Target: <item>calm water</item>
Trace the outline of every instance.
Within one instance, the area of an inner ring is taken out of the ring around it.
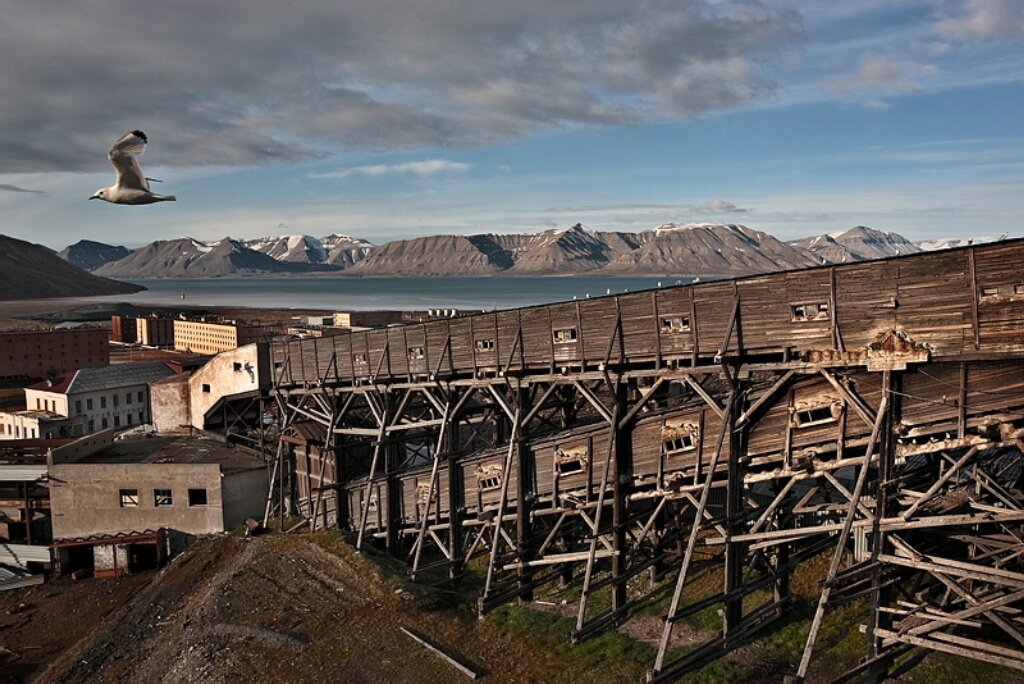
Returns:
[[[560,276],[555,277],[491,277],[430,278],[402,277],[336,277],[252,279],[244,278],[132,280],[149,289],[138,294],[90,298],[90,301],[113,301],[143,304],[210,306],[236,306],[278,308],[306,308],[335,310],[456,308],[463,309],[483,309],[506,308],[573,299],[649,288],[677,283],[677,279],[649,277]]]

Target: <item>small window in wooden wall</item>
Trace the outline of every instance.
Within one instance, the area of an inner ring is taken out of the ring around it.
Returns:
[[[829,318],[829,304],[826,302],[813,302],[811,303],[803,303],[791,305],[791,315],[793,321],[809,321]]]
[[[568,475],[585,472],[589,464],[589,449],[585,446],[578,447],[556,448],[554,454],[554,462],[556,471],[558,475]]]
[[[500,466],[496,465],[481,466],[477,472],[478,486],[480,492],[484,492],[493,491],[501,489],[502,483],[502,474]]]
[[[367,508],[369,512],[376,512],[378,509],[378,498],[376,494],[371,494],[368,503]]]
[[[422,346],[415,346],[408,349],[408,355],[410,360],[420,360],[425,358],[424,349]]]
[[[673,456],[687,452],[696,450],[699,440],[699,429],[696,424],[689,422],[683,422],[674,424],[666,424],[662,431],[662,437],[663,453],[667,456]]]
[[[1024,294],[1024,283],[1014,284],[1014,294],[1021,295],[1019,294]]]
[[[356,353],[354,356],[354,362],[358,364],[366,364],[368,361],[366,353]]]
[[[999,295],[999,288],[994,286],[992,287],[983,287],[981,290],[981,295],[987,297],[993,297]]]
[[[794,422],[796,427],[800,428],[821,425],[836,422],[842,411],[842,404],[835,398],[827,397],[816,400],[798,402],[794,409]]]
[[[680,315],[661,316],[661,332],[667,334],[687,331],[690,330],[690,321],[689,316]]]
[[[578,338],[578,333],[575,327],[558,329],[553,331],[553,341],[557,344],[562,344],[575,343]]]
[[[495,343],[493,338],[486,338],[482,339],[476,339],[476,349],[479,351],[489,351],[495,349]]]

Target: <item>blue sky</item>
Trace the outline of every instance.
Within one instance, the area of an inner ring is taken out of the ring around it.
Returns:
[[[450,0],[348,2],[327,10],[314,3],[285,11],[269,1],[237,4],[185,1],[139,13],[133,3],[93,1],[57,9],[45,3],[4,3],[1,91],[6,93],[0,115],[0,232],[59,248],[82,237],[131,246],[176,236],[249,238],[284,232],[351,234],[375,242],[435,233],[530,232],[581,222],[595,229],[640,230],[668,222],[711,221],[743,223],[787,239],[865,225],[918,239],[1024,233],[1024,0],[814,2],[641,0],[635,3]],[[113,177],[104,153],[115,138],[134,127],[151,137],[142,168],[179,202],[135,208],[84,200]]]

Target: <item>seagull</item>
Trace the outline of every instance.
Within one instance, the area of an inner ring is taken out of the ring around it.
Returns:
[[[149,204],[164,201],[176,201],[176,197],[168,195],[158,195],[149,191],[149,183],[150,179],[144,176],[137,159],[145,150],[148,141],[146,136],[141,130],[134,130],[125,134],[115,142],[107,154],[116,171],[116,181],[113,186],[97,190],[89,199],[101,199],[110,203],[134,205]]]

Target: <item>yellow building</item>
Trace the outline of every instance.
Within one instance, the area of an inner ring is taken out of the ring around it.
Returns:
[[[176,350],[202,354],[213,354],[234,349],[240,346],[257,341],[260,336],[260,327],[243,325],[230,322],[212,322],[176,319],[174,323],[174,346]]]

